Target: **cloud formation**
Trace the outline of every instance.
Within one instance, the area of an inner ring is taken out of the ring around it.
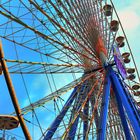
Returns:
[[[119,16],[122,24],[125,30],[129,31],[133,31],[139,28],[140,26],[140,15],[139,11],[140,3],[139,4],[138,0],[136,0],[135,4],[134,2],[130,2],[132,3],[128,6],[124,8],[119,10],[118,13]]]

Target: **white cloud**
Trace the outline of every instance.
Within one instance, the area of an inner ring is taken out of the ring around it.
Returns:
[[[132,31],[132,30],[136,30],[140,25],[140,15],[139,15],[134,11],[133,11],[128,8],[124,9],[126,10],[122,10],[118,12],[121,22],[125,30]]]
[[[125,30],[132,31],[136,30],[140,25],[140,14],[139,10],[140,4],[138,1],[140,0],[135,0],[137,1],[133,2],[128,6],[118,11],[118,14],[120,18],[122,24]]]

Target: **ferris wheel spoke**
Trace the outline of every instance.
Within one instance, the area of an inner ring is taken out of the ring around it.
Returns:
[[[78,19],[78,23],[75,24],[77,28],[77,24],[79,24],[80,28],[81,26],[80,31],[83,30],[82,34],[84,35],[85,34],[86,39],[90,41],[89,42],[91,41],[87,38],[87,32],[88,34],[86,27],[83,26],[85,23],[84,24],[85,20],[84,18],[80,18],[82,15],[83,14],[78,12],[78,7],[75,7],[74,3],[72,8],[71,4],[67,1],[69,0],[66,0],[66,4],[67,4],[69,8],[72,12],[73,15],[69,16],[71,17],[71,20],[74,20],[75,23]],[[61,2],[62,6],[63,6],[63,5]],[[70,15],[70,13],[68,14]]]
[[[71,5],[67,0],[66,2],[70,8],[71,11],[73,12],[74,16],[72,19],[74,20],[75,17],[76,21],[77,19],[80,25],[82,30],[83,28],[84,32],[82,33],[85,38],[87,38],[87,41],[88,39],[90,43],[89,49],[90,48],[95,54],[95,50],[92,48],[91,44],[92,46],[91,41],[92,40],[89,40],[89,35],[88,32],[87,27],[85,25],[86,22],[84,18],[83,13],[82,14],[80,10],[80,14],[79,12],[80,8],[74,6],[76,5],[73,3],[72,2],[73,8]],[[97,59],[98,59],[95,55],[94,57]]]
[[[43,34],[38,31],[34,30],[35,29],[27,25],[21,21],[18,20],[20,19],[14,18],[13,17],[8,15],[4,13],[2,13],[6,16],[8,16],[8,18],[12,18],[11,19],[16,21],[17,22],[21,24],[21,22],[23,26],[30,29],[36,33],[40,35],[40,33],[42,37],[43,36],[44,37],[45,35],[45,38],[49,39],[55,43],[57,43],[67,49],[69,49],[75,52],[76,53],[78,52],[76,51],[62,43],[59,42],[51,38],[50,37]],[[86,55],[82,55],[85,57],[85,56],[88,57]],[[77,53],[80,54],[82,53]],[[93,61],[95,61],[94,59]]]
[[[79,39],[83,39],[81,40],[86,44],[84,45],[90,46],[87,44],[87,40],[86,42],[85,40],[78,32],[75,28],[65,17],[62,13],[62,12],[59,11],[59,9],[57,9],[57,7],[53,4],[51,0],[47,1],[52,5],[58,14],[60,14],[60,19],[63,18],[61,19],[65,19],[64,20],[69,26],[69,30],[73,30],[75,33],[77,35],[81,38]],[[44,2],[45,4],[47,3],[45,2]]]
[[[68,126],[66,130],[62,136],[62,139],[65,139],[68,133],[71,129],[71,128],[74,124],[77,118],[78,117],[81,110],[82,109],[84,108],[87,102],[94,90],[98,83],[98,79],[97,79],[90,90],[87,94],[87,95],[83,102],[80,106],[80,107],[75,113],[73,118]],[[75,129],[75,131],[76,131],[76,130]]]
[[[60,1],[58,5],[59,6],[60,5],[68,15],[66,18],[71,18],[69,20],[74,24],[73,27],[78,28],[76,30],[80,32],[80,34],[81,32],[83,36],[90,45],[91,45],[90,41],[89,40],[85,34],[86,34],[84,31],[84,29],[82,25],[80,23],[82,22],[77,23],[76,19],[75,21],[76,15],[77,14],[73,13],[75,15],[71,16],[73,15],[69,12],[69,10],[66,5],[67,4],[64,4]],[[90,49],[94,51],[90,46],[89,47]],[[69,6],[70,7],[69,3],[67,3]],[[67,0],[67,2],[68,2],[68,1]],[[79,36],[79,33],[78,34]]]
[[[65,44],[53,39],[53,38],[50,37],[38,31],[24,23],[17,18],[11,16],[3,12],[0,12],[0,13],[8,18],[9,18],[15,21],[16,22],[17,22],[23,26],[31,30],[40,36],[46,39],[48,39],[54,42],[55,43],[56,43],[64,47],[64,48],[74,52],[75,53],[82,55],[82,56],[87,58],[93,61],[97,62],[99,62],[94,59],[92,59],[86,55],[81,53],[77,51],[71,47],[70,47]]]
[[[77,79],[76,80],[61,88],[54,92],[39,100],[35,102],[30,105],[25,107],[22,109],[21,110],[22,114],[27,114],[27,113],[32,111],[32,108],[38,108],[44,105],[48,102],[54,99],[54,98],[58,98],[63,94],[64,94],[73,88],[77,86],[76,85],[80,84],[81,82],[81,78]],[[16,112],[12,113],[12,114],[16,114],[14,113]]]
[[[103,82],[99,85],[99,87],[100,85],[99,90],[97,93],[96,101],[93,102],[92,100],[93,107],[92,112],[92,113],[89,123],[89,124],[85,133],[85,138],[88,138],[89,133],[92,125],[93,125],[93,121],[95,120],[96,127],[98,130],[98,123],[99,119],[98,121],[99,115],[97,109],[98,108],[99,110],[99,106],[101,101],[102,89],[103,91],[104,76],[101,81]]]
[[[74,73],[83,73],[84,69],[84,66],[77,64],[78,65],[74,64],[52,64],[40,62],[34,62],[18,60],[12,60],[6,59],[6,60],[9,64],[10,65],[9,67],[9,71],[10,73],[14,73],[21,74],[19,73],[26,74],[51,74],[68,73],[72,73],[71,69],[72,71],[73,69]]]
[[[74,45],[72,41],[71,44],[65,39],[68,37],[64,36],[60,31],[62,30],[59,30],[56,28],[57,32],[58,30],[57,34],[59,33],[63,38],[65,42],[66,40],[66,44],[67,42],[70,46],[72,43],[72,46],[75,46],[75,43]],[[53,33],[50,29],[43,24],[43,26],[45,26],[45,28],[49,31],[51,32],[49,33],[53,34],[48,36],[51,36],[56,37],[57,41],[58,40],[60,39],[56,36],[56,33]],[[36,19],[41,22],[39,18],[23,3],[23,1],[20,2],[31,12],[33,16],[35,16]],[[61,51],[63,50],[58,48],[60,47],[58,47],[52,43],[48,44],[50,45],[50,44],[54,46],[56,47],[54,48],[56,48],[60,51]],[[46,49],[46,45],[42,48]],[[67,56],[71,58],[71,56],[69,55]],[[65,51],[62,52],[65,54]],[[48,6],[48,8],[49,8],[49,7]],[[51,11],[50,10],[50,12],[51,12]],[[73,55],[74,57],[74,54]]]
[[[94,73],[90,75],[89,74],[83,78],[76,79],[76,80],[72,82],[58,90],[39,100],[26,107],[25,106],[22,110],[21,108],[22,114],[25,114],[33,110],[32,109],[32,108],[36,108],[41,107],[41,106],[46,104],[48,102],[54,99],[55,98],[57,98],[62,97],[60,96],[64,94],[73,88],[77,86],[82,84],[84,82],[92,77],[93,77],[97,74],[95,73]],[[12,114],[14,114],[13,112]]]
[[[59,29],[60,27],[60,30],[70,37],[71,37],[73,41],[75,41],[78,45],[92,56],[93,55],[91,51],[90,51],[78,40],[74,37],[67,31],[58,23],[52,18],[43,10],[40,8],[40,6],[31,0],[29,0],[31,4],[32,4],[43,14],[48,18],[49,21],[50,19],[50,23],[51,22],[57,26]]]

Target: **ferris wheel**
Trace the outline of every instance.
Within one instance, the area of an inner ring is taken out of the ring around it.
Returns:
[[[129,44],[125,33],[112,0],[29,0],[25,1],[21,0],[2,0],[0,3],[0,35],[1,39],[0,52],[0,78],[2,93],[0,101],[0,128],[3,132],[2,140],[6,139],[9,135],[16,139],[37,140],[75,140],[102,140],[106,139],[110,140],[139,139],[140,127],[140,78],[136,64]]]

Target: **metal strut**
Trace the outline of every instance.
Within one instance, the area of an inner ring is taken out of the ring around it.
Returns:
[[[121,120],[125,135],[125,136],[127,140],[131,140],[132,139],[131,136],[130,132],[126,118],[124,110],[121,99],[118,94],[115,94],[116,99],[119,113]],[[115,89],[114,88],[114,90],[115,90]]]
[[[85,116],[85,119],[83,121],[83,140],[86,140],[86,135],[88,128],[88,124],[89,126],[88,122],[89,108],[89,100],[88,100],[84,108],[84,111],[83,112]]]
[[[117,75],[113,70],[111,67],[109,67],[110,75],[111,80],[112,84],[115,94],[116,96],[116,94],[120,97],[123,107],[124,107],[128,117],[133,128],[135,134],[138,140],[140,137],[139,138],[140,134],[139,136],[140,133],[140,124],[138,119],[135,113],[135,111],[131,105],[127,97],[126,91],[124,89],[126,88],[122,85],[124,84],[121,84]]]
[[[49,130],[44,138],[44,140],[50,140],[54,134],[61,122],[65,115],[72,103],[75,98],[77,91],[77,87],[75,87],[71,95],[65,104],[62,110],[58,116],[56,118],[52,124]]]
[[[31,140],[31,137],[28,131],[28,129],[26,125],[22,116],[22,114],[19,106],[18,99],[17,99],[15,91],[13,86],[12,81],[10,77],[10,75],[7,67],[6,62],[4,58],[4,53],[2,48],[2,44],[0,41],[0,61],[4,75],[7,85],[11,99],[16,112],[16,114],[18,118],[22,129],[25,137],[26,139],[27,140]]]
[[[76,108],[73,108],[75,113],[76,112],[77,112],[81,106],[82,104],[82,103],[86,97],[87,93],[88,93],[87,86],[87,81],[84,83],[83,84],[79,93],[77,94],[79,94],[76,103],[77,101],[77,105]],[[79,117],[79,114],[75,121],[71,127],[69,132],[68,135],[68,139],[73,140],[74,140],[76,132],[78,125],[80,115]]]
[[[108,70],[107,70],[105,79],[104,84],[103,94],[102,103],[100,116],[99,121],[99,129],[96,131],[98,131],[97,138],[99,140],[105,140],[106,138],[106,127],[107,123],[108,109],[109,102],[110,96],[110,89],[111,83],[109,75]]]

